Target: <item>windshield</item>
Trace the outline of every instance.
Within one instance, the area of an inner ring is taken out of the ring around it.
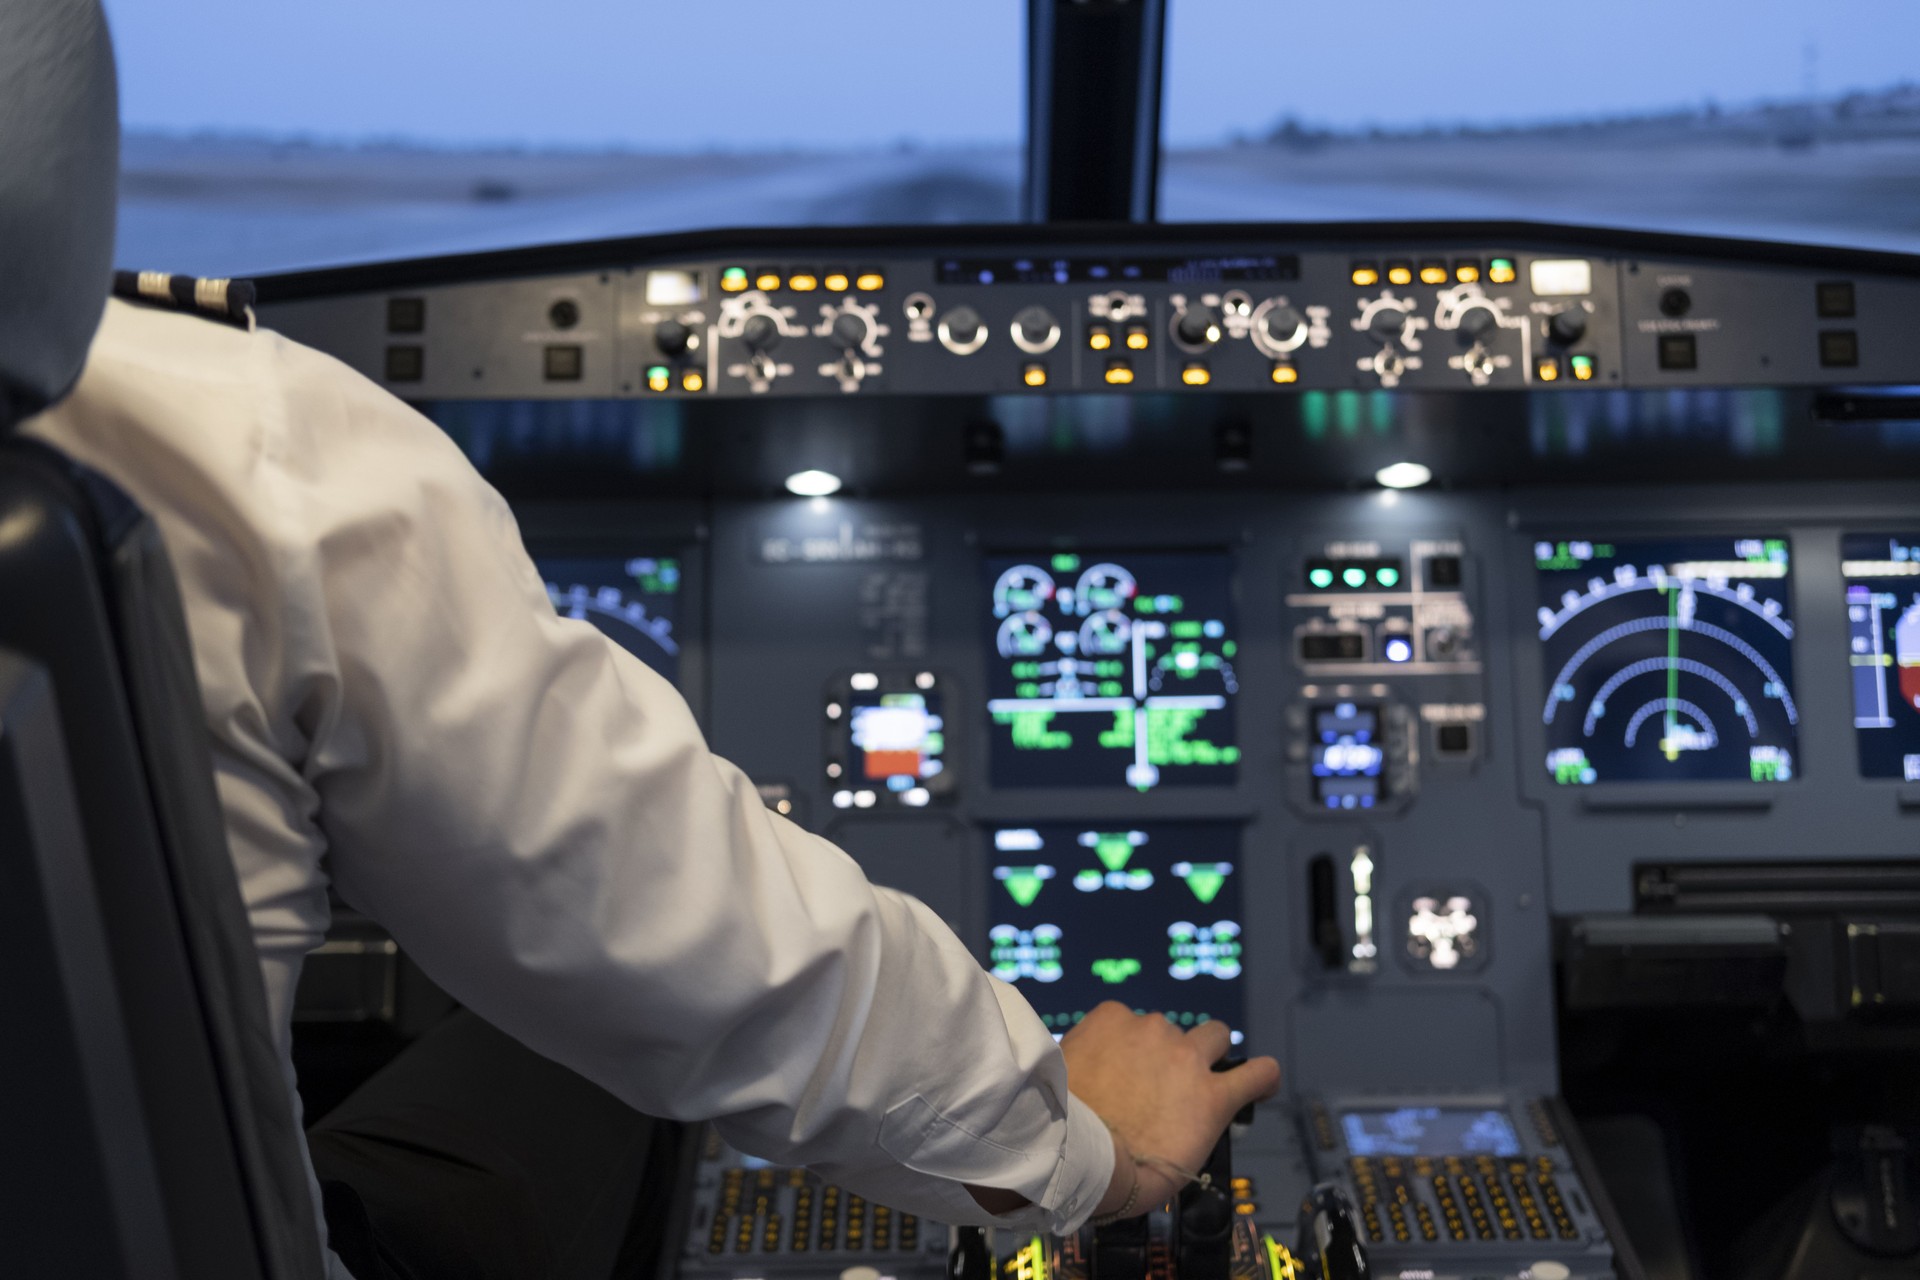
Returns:
[[[1017,215],[1024,73],[1025,0],[977,0],[951,6],[856,0],[815,7],[782,0],[705,0],[681,6],[613,0],[333,0],[303,5],[242,0],[107,0],[120,68],[125,133],[118,260],[123,267],[224,275],[717,226],[1010,220]]]
[[[1920,85],[1915,84],[1920,8],[1911,0],[1626,0],[1587,6],[1484,0],[1468,7],[1399,0],[1363,7],[1256,0],[1176,0],[1170,5],[1160,210],[1167,221],[1520,218],[1920,251]]]

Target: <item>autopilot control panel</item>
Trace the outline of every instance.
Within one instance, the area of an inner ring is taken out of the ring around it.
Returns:
[[[1605,1178],[1564,1098],[1567,1018],[1584,1011],[1765,999],[1801,1018],[1809,1042],[1856,1054],[1895,1043],[1920,1013],[1920,924],[1867,889],[1915,884],[1920,784],[1920,438],[1896,416],[1920,378],[1920,271],[1914,264],[1510,227],[1365,236],[1357,228],[1153,232],[1133,241],[960,229],[886,247],[835,234],[587,247],[528,263],[400,264],[386,273],[267,282],[260,320],[335,353],[439,422],[512,501],[555,610],[599,629],[682,689],[716,749],[756,781],[770,808],[841,846],[876,880],[922,898],[1057,1035],[1109,998],[1188,1026],[1225,1021],[1243,1053],[1279,1056],[1287,1086],[1234,1142],[1232,1212],[1277,1240],[1317,1184],[1344,1190],[1381,1275],[1542,1280],[1639,1274]],[[948,1230],[706,1140],[691,1157],[670,1268],[698,1280],[944,1275]],[[995,1255],[1032,1280],[1079,1246],[1000,1240]],[[1424,488],[1387,485],[1397,460],[1434,476]],[[828,470],[844,488],[780,486]]]

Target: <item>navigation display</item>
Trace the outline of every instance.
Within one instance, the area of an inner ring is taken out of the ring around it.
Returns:
[[[1534,548],[1539,590],[1537,620],[1547,682],[1543,705],[1548,775],[1562,785],[1658,780],[1747,780],[1760,783],[1785,782],[1795,775],[1798,711],[1793,695],[1790,557],[1785,538],[1699,538],[1620,541],[1539,541]]]
[[[987,627],[991,780],[998,787],[1101,786],[1145,791],[1160,785],[1233,785],[1241,752],[1236,742],[1237,648],[1229,556],[1224,553],[1087,553],[988,558],[986,567],[992,587]]]
[[[1855,534],[1842,537],[1842,569],[1846,587],[1855,724],[1862,776],[1920,782],[1920,531],[1903,534]]]
[[[587,620],[671,682],[678,683],[680,647],[676,631],[678,597],[682,580],[679,560],[669,557],[551,557],[535,558],[554,608],[563,617]]]
[[[1351,1155],[1367,1157],[1396,1156],[1516,1156],[1524,1153],[1513,1123],[1505,1110],[1445,1107],[1406,1107],[1394,1109],[1342,1111],[1341,1120],[1344,1136]]]
[[[1017,986],[1056,1035],[1062,1035],[1095,1005],[1111,998],[1142,1012],[1157,1011],[1183,1027],[1224,1019],[1240,1043],[1243,1029],[1239,830],[1230,824],[1159,822],[1128,827],[1049,823],[993,831],[988,964],[994,975]]]

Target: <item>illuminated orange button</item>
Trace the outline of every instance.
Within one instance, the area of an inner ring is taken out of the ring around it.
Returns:
[[[809,292],[815,290],[818,286],[817,277],[810,273],[804,272],[799,272],[789,276],[787,284],[789,289],[799,292]]]
[[[761,268],[756,274],[754,282],[756,288],[764,292],[777,291],[781,285],[781,277],[778,272],[770,268]]]
[[[1359,287],[1371,287],[1379,282],[1380,276],[1377,268],[1371,263],[1354,263],[1351,269],[1350,277],[1353,284]]]
[[[823,284],[825,289],[832,292],[847,292],[851,283],[849,277],[845,272],[829,271],[824,277]]]
[[[1536,367],[1536,374],[1541,382],[1553,382],[1559,380],[1560,370],[1558,359],[1550,357],[1544,357],[1538,360]]]
[[[1413,279],[1413,272],[1410,265],[1403,263],[1393,263],[1388,265],[1387,278],[1390,283],[1397,285],[1406,285],[1411,283]]]
[[[681,383],[684,390],[691,392],[698,392],[704,390],[704,378],[702,373],[695,369],[689,369],[683,373]]]
[[[1048,378],[1047,370],[1045,364],[1034,363],[1024,366],[1022,377],[1024,384],[1030,387],[1040,387],[1046,385]]]
[[[1190,386],[1203,386],[1208,384],[1211,379],[1210,372],[1204,364],[1194,363],[1184,367],[1181,376],[1183,383]]]
[[[866,271],[859,274],[856,281],[856,285],[859,290],[865,292],[872,292],[882,290],[886,284],[884,275],[876,271]]]
[[[1292,384],[1298,380],[1298,372],[1295,367],[1284,362],[1276,362],[1271,368],[1271,380],[1277,384]]]
[[[1470,283],[1477,282],[1480,277],[1480,269],[1477,263],[1467,262],[1457,262],[1454,267],[1454,275],[1456,280],[1462,283]]]
[[[1420,269],[1419,275],[1422,282],[1431,285],[1438,285],[1446,282],[1448,278],[1448,272],[1445,263],[1424,263]]]
[[[1090,349],[1097,351],[1103,351],[1109,349],[1113,343],[1110,331],[1105,326],[1094,326],[1089,330],[1088,341]]]
[[[1148,349],[1150,340],[1147,332],[1143,327],[1135,326],[1129,328],[1126,337],[1126,345],[1129,349],[1137,351]]]
[[[1129,385],[1134,379],[1134,374],[1130,366],[1124,361],[1113,361],[1107,367],[1105,373],[1106,382],[1113,385]]]

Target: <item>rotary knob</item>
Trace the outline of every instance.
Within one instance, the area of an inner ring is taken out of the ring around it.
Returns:
[[[842,312],[834,317],[827,336],[831,343],[842,350],[851,351],[861,348],[867,341],[871,332],[871,325],[864,316],[850,312]]]
[[[679,320],[668,319],[659,323],[654,330],[654,342],[660,353],[668,358],[676,358],[685,354],[691,346],[692,330]]]
[[[1407,324],[1407,313],[1393,306],[1381,306],[1368,318],[1367,331],[1370,336],[1382,344],[1393,344],[1401,339]]]
[[[1195,304],[1182,311],[1175,324],[1175,336],[1181,344],[1190,348],[1205,348],[1219,341],[1222,335],[1219,317],[1213,308],[1200,304]]]
[[[1262,320],[1262,327],[1268,340],[1278,347],[1287,348],[1298,345],[1305,337],[1306,319],[1295,307],[1282,304],[1270,309]]]
[[[978,313],[970,307],[958,306],[949,311],[939,323],[939,338],[947,348],[957,354],[969,354],[979,348],[986,339],[985,325]]]
[[[1022,309],[1013,319],[1012,338],[1022,350],[1031,354],[1041,354],[1051,349],[1059,341],[1061,330],[1058,321],[1045,307],[1032,306]]]
[[[1459,332],[1464,339],[1476,342],[1497,326],[1498,317],[1490,307],[1483,305],[1469,306],[1459,314],[1458,323]]]
[[[1561,346],[1570,346],[1578,342],[1585,336],[1588,326],[1587,313],[1575,307],[1555,313],[1548,322],[1549,339],[1555,344]]]
[[[742,339],[748,348],[756,352],[767,352],[778,345],[782,336],[780,324],[770,315],[757,313],[747,318],[742,328]]]

